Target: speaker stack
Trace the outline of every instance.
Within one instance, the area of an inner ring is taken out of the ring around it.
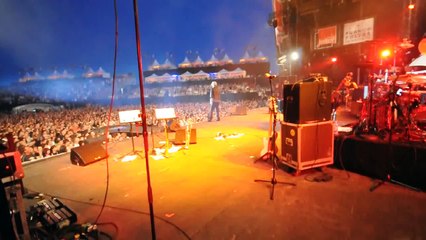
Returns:
[[[290,167],[298,171],[333,164],[334,133],[333,129],[334,125],[331,119],[331,82],[320,80],[304,81],[293,84],[283,84],[283,99],[280,105],[284,120],[281,125],[282,155],[282,162]]]

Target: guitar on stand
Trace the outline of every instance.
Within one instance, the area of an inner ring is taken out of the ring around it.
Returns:
[[[182,120],[182,126],[186,127],[185,128],[185,149],[189,149],[190,141],[190,137],[192,128],[192,124],[193,124],[192,120],[188,118],[189,119]]]
[[[272,108],[270,107],[270,127],[268,132],[270,132],[270,140],[268,143],[268,151],[258,159],[263,159],[265,158],[271,160],[273,166],[272,169],[272,176],[270,180],[255,179],[254,182],[266,182],[271,184],[270,199],[273,200],[274,198],[274,190],[276,184],[284,184],[288,185],[297,186],[293,183],[287,182],[281,182],[276,179],[276,170],[278,166],[279,157],[277,155],[278,148],[276,146],[276,141],[277,135],[276,130],[277,116],[276,99],[273,93],[272,83],[272,79],[277,76],[271,75],[269,73],[265,76],[269,79],[271,95],[270,99]],[[271,123],[272,119],[272,125]]]
[[[255,161],[260,160],[266,161],[270,158],[270,154],[274,152],[278,151],[278,147],[276,144],[276,140],[278,135],[276,131],[274,129],[274,116],[276,116],[278,108],[275,97],[271,97],[268,101],[270,117],[269,120],[268,137],[264,137],[263,140],[263,147],[261,151],[260,152],[260,157]]]

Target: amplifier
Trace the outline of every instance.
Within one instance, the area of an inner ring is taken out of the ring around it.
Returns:
[[[188,134],[186,128],[180,128],[182,129],[177,129],[175,135],[175,139],[173,142],[173,144],[177,145],[181,145],[186,144],[186,134]],[[189,143],[192,144],[196,144],[197,142],[196,132],[196,128],[191,128],[189,134],[191,134],[187,137],[189,137]]]
[[[328,121],[324,122],[321,122],[309,124],[291,124],[293,123],[282,122],[281,129],[282,149],[282,162],[292,168],[296,169],[298,172],[302,170],[329,165],[333,163],[334,139],[334,133],[333,129],[334,125],[332,121]]]
[[[8,152],[1,154],[0,155],[0,178],[12,177],[15,179],[13,180],[21,179],[24,177],[24,173],[21,160],[21,156],[19,152],[15,151],[16,152]]]
[[[317,82],[303,82],[295,84],[285,84],[283,87],[283,103],[281,103],[281,112],[283,113],[284,121],[287,122],[301,124],[322,121],[329,121],[331,114],[331,82],[315,81]]]

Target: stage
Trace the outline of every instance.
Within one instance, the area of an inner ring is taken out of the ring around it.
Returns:
[[[270,181],[272,176],[271,163],[267,161],[257,160],[268,136],[269,116],[266,107],[249,111],[247,115],[227,117],[217,121],[196,124],[197,143],[168,154],[166,158],[155,160],[150,157],[150,172],[153,195],[153,206],[157,239],[344,239],[426,239],[426,194],[388,181],[373,191],[369,189],[377,182],[370,177],[382,178],[387,169],[369,170],[370,158],[362,157],[361,168],[356,157],[367,151],[373,156],[377,148],[369,146],[365,150],[357,141],[336,139],[334,164],[318,170],[307,170],[297,176],[282,163],[275,173],[278,181],[296,184],[274,184],[274,200],[270,199],[271,183],[254,182],[255,178]],[[77,214],[79,223],[93,223],[99,215],[108,183],[108,193],[105,207],[99,221],[99,230],[107,233],[115,239],[151,239],[150,213],[147,192],[147,174],[144,157],[143,139],[140,135],[134,139],[135,153],[132,148],[132,139],[108,144],[108,175],[106,159],[84,166],[72,165],[68,154],[24,165],[24,185],[30,193],[43,193],[46,198],[53,196],[59,199]],[[166,137],[161,129],[156,129],[153,135],[149,134],[150,154],[153,147],[159,147]],[[425,165],[425,158],[417,156],[416,167]],[[416,170],[409,173],[423,175],[414,178],[424,181],[424,172]],[[344,125],[353,120],[342,116],[340,125]],[[277,145],[281,156],[281,134],[278,134]],[[123,161],[127,156],[138,156],[132,161]],[[27,207],[39,200],[25,200]],[[328,182],[324,176],[331,177]],[[281,126],[277,124],[278,133]],[[174,134],[168,136],[173,140]],[[353,143],[359,147],[353,148]]]

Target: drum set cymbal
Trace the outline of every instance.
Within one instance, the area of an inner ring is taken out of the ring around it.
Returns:
[[[371,88],[368,98],[364,99],[360,122],[368,124],[363,128],[365,132],[373,133],[380,133],[393,131],[393,133],[400,134],[402,139],[415,140],[426,142],[426,75],[412,75],[408,74],[406,75],[393,76],[384,80],[378,75],[373,76],[370,83]]]

